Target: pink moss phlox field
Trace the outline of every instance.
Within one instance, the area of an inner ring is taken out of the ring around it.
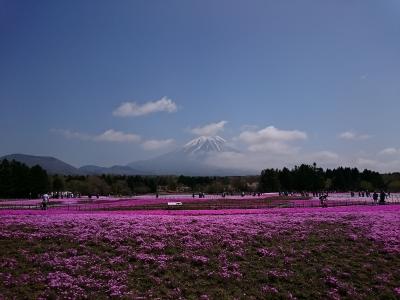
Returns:
[[[267,193],[259,195],[247,195],[243,196],[237,195],[223,197],[220,195],[206,195],[205,198],[192,197],[191,195],[163,195],[157,198],[155,195],[148,195],[118,198],[119,197],[103,197],[97,198],[93,196],[90,200],[88,197],[78,198],[51,199],[49,209],[56,209],[83,210],[100,210],[153,209],[166,209],[168,202],[178,201],[183,203],[183,207],[187,206],[188,209],[205,209],[216,208],[220,209],[243,208],[258,208],[285,207],[316,207],[320,206],[320,200],[316,197],[312,197],[308,199],[301,198],[299,194],[288,198],[282,197],[278,197],[277,193]],[[373,204],[372,197],[351,197],[347,194],[342,193],[330,194],[327,202],[328,206]],[[39,208],[41,201],[40,199],[15,199],[11,200],[0,200],[0,208],[6,209],[9,208],[17,209],[21,208]],[[400,204],[400,198],[398,194],[393,194],[387,200],[388,203],[396,202]]]
[[[250,215],[253,222],[259,219],[272,225],[276,222],[287,221],[290,226],[307,220],[320,221],[318,220],[344,221],[349,222],[352,226],[364,228],[370,230],[370,237],[385,244],[386,249],[395,252],[400,252],[400,206],[392,205],[386,206],[353,206],[329,208],[310,208],[278,209],[273,210],[265,209],[246,209],[242,210],[238,209],[217,210],[177,211],[132,211],[87,213],[83,212],[71,212],[64,210],[32,211],[4,210],[0,210],[1,219],[0,224],[5,227],[7,223],[22,224],[38,230],[38,234],[48,236],[47,230],[42,230],[55,226],[61,228],[64,223],[71,221],[80,223],[85,222],[84,226],[79,225],[73,228],[85,229],[91,226],[91,220],[102,220],[102,224],[107,220],[110,226],[117,224],[124,225],[135,219],[140,222],[147,221],[141,216],[149,216],[150,220],[154,216],[162,216],[162,218],[156,218],[160,221],[166,221],[183,222],[189,220],[186,218],[174,218],[174,216],[186,217],[199,216],[204,216],[197,220],[202,220],[209,224],[216,220],[212,215],[225,216],[227,217],[217,221],[230,224],[234,221],[247,221],[245,215]],[[77,233],[90,236],[93,232],[87,232],[83,231]],[[353,215],[358,217],[350,221],[346,218]],[[7,234],[2,230],[0,236]],[[48,216],[57,216],[55,219]],[[356,235],[349,236],[354,239]],[[283,230],[281,226],[279,230]]]
[[[247,210],[195,211],[140,211],[96,212],[69,212],[65,210],[31,211],[0,210],[0,241],[22,241],[32,246],[13,250],[15,257],[1,255],[0,266],[0,278],[4,287],[11,288],[17,285],[36,285],[41,287],[37,297],[75,298],[96,297],[97,293],[107,297],[137,297],[152,298],[160,294],[156,287],[161,284],[169,288],[164,293],[165,298],[185,298],[186,290],[172,282],[170,271],[188,268],[184,273],[191,271],[194,280],[204,272],[211,282],[249,282],[249,269],[245,268],[246,256],[261,261],[273,260],[283,257],[282,264],[262,271],[264,277],[257,287],[258,295],[274,295],[288,299],[296,294],[296,290],[284,290],[280,285],[298,274],[290,268],[291,264],[305,259],[315,250],[322,252],[326,251],[326,245],[320,243],[316,249],[298,249],[292,243],[303,243],[316,234],[345,236],[348,242],[357,242],[360,238],[372,240],[381,250],[391,254],[400,255],[400,205],[381,206],[355,206],[331,208],[314,208]],[[326,266],[320,275],[328,290],[326,297],[333,299],[340,298],[341,292],[359,299],[356,288],[346,281],[347,273],[339,273]],[[36,268],[22,274],[15,274],[12,270],[20,268],[21,260]],[[264,244],[279,237],[284,240],[287,235],[291,240],[283,245]],[[213,298],[204,287],[196,297],[204,299]],[[389,275],[381,274],[377,281],[392,280]],[[139,278],[146,278],[153,283],[149,286]],[[392,288],[393,295],[399,294],[399,288]],[[46,252],[42,250],[39,244],[46,245]],[[4,292],[0,290],[0,299]]]
[[[186,202],[214,200],[226,199],[220,195],[206,195],[205,198],[198,198],[198,195],[194,198],[190,195],[162,195],[157,198],[155,195],[142,195],[144,196],[126,197],[105,197],[103,196],[99,198],[93,197],[90,200],[88,197],[76,198],[50,199],[50,203],[55,203],[63,205],[90,204],[97,204],[112,205],[117,203],[123,206],[126,205],[139,205],[163,203],[170,201],[182,201]],[[31,205],[40,204],[42,200],[40,199],[0,199],[0,205]],[[267,193],[259,195],[247,195],[243,196],[239,195],[227,196],[226,198],[233,199],[247,200],[254,199],[262,199],[277,196],[277,193]]]

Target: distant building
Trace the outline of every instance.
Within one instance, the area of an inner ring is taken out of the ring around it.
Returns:
[[[176,189],[176,192],[182,193],[191,192],[191,188],[189,186],[183,185],[178,185]]]
[[[157,190],[160,194],[160,192],[167,192],[168,190],[168,186],[166,185],[159,185],[157,186]]]
[[[247,186],[249,190],[256,191],[258,188],[259,184],[258,182],[255,182],[251,183],[247,183]]]

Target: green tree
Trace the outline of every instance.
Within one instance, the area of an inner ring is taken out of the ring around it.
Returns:
[[[88,188],[88,193],[92,195],[98,195],[96,194],[103,195],[107,195],[110,193],[111,189],[107,182],[100,177],[96,176],[90,176],[87,178]]]
[[[54,175],[52,179],[52,190],[56,192],[63,191],[65,190],[65,185],[64,178],[57,175]]]
[[[33,196],[37,196],[39,195],[47,192],[49,187],[49,181],[48,176],[46,171],[39,166],[37,165],[33,166],[30,170],[29,177],[30,187],[29,189],[32,195]]]
[[[281,187],[280,181],[279,180],[278,171],[274,169],[266,169],[261,172],[259,187],[260,191],[265,192],[275,192],[280,191]]]

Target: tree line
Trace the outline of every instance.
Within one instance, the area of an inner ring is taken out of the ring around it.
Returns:
[[[385,189],[389,189],[393,191],[398,191],[400,187],[396,174],[391,174],[383,175],[377,172],[365,169],[361,172],[357,168],[339,167],[335,169],[323,169],[319,167],[314,163],[313,165],[302,164],[291,169],[286,168],[280,169],[266,169],[261,172],[259,183],[259,189],[264,192],[281,191],[322,191],[326,190],[331,191],[372,191]]]
[[[40,194],[47,192],[49,188],[49,178],[47,172],[39,166],[29,167],[22,163],[15,161],[2,160],[0,163],[0,198],[29,198],[33,197],[36,198]]]

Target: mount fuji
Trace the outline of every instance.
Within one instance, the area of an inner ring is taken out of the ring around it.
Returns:
[[[226,146],[226,140],[219,136],[211,137],[202,136],[200,137],[192,140],[183,146],[183,151],[188,154],[191,155],[195,155],[200,153],[219,152],[223,152]]]
[[[210,165],[206,163],[207,158],[213,154],[227,152],[238,152],[238,151],[228,146],[226,140],[219,136],[201,136],[190,141],[182,147],[176,150],[160,156],[151,159],[135,162],[128,164],[129,167],[149,173],[161,175],[176,175],[205,176],[215,176],[242,175],[249,173],[242,170],[225,167],[223,168]]]

